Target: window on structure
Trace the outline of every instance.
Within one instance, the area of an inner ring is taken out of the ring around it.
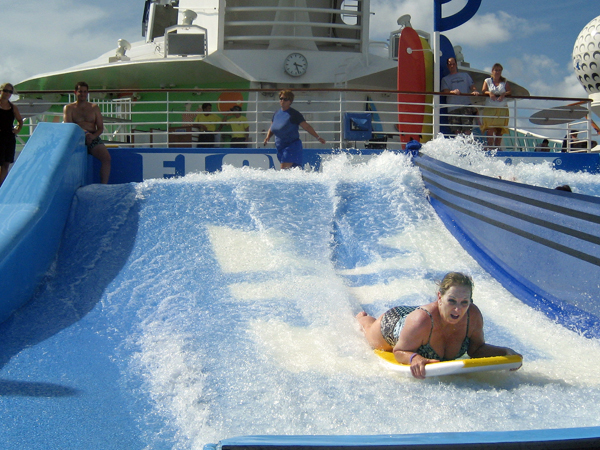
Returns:
[[[160,0],[158,1],[146,0],[142,22],[142,35],[146,37],[148,41],[150,41],[157,37],[164,36],[165,29],[174,25],[177,25],[178,13],[178,1],[170,1]]]
[[[359,4],[360,0],[344,0],[341,5],[341,12],[342,10],[341,18],[344,23],[348,25],[357,25],[358,19],[356,14],[359,10]],[[347,11],[346,15],[343,11]]]

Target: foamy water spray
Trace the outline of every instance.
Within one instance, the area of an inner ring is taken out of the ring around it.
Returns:
[[[509,181],[553,189],[558,186],[569,184],[574,192],[587,195],[600,196],[600,179],[599,175],[583,172],[570,172],[554,169],[550,161],[546,161],[539,163],[521,163],[509,164],[505,163],[505,158],[492,158],[488,157],[481,144],[470,137],[458,137],[454,139],[445,139],[441,137],[425,144],[422,150],[424,154],[453,165],[482,175],[499,178]],[[561,154],[557,153],[554,158],[560,159]]]
[[[123,346],[133,357],[123,376],[142,380],[142,397],[148,395],[153,406],[149,421],[164,420],[163,430],[150,438],[158,441],[171,434],[174,448],[194,448],[231,436],[253,434],[375,434],[544,428],[599,425],[594,409],[600,398],[594,361],[600,356],[598,343],[565,330],[511,296],[470,258],[445,229],[426,200],[420,174],[405,157],[387,153],[357,166],[344,155],[327,162],[322,173],[260,171],[228,169],[217,175],[197,175],[174,181],[149,181],[138,186],[142,221],[136,243],[142,263],[123,274],[118,295],[137,306],[137,330]],[[362,336],[353,316],[361,308],[376,316],[395,304],[423,304],[434,298],[435,284],[449,269],[471,273],[476,281],[475,301],[484,313],[487,341],[516,348],[525,356],[525,368],[513,374],[485,374],[421,381],[399,377],[381,368]],[[470,152],[469,144],[460,143],[463,152]],[[478,164],[474,153],[470,164]]]

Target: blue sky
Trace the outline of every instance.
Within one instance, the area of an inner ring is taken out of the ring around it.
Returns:
[[[488,71],[495,62],[502,63],[507,77],[525,86],[535,95],[586,97],[585,92],[580,86],[571,68],[571,56],[574,43],[581,29],[591,20],[600,14],[600,2],[596,0],[483,0],[477,15],[465,25],[446,33],[454,45],[461,45],[467,62],[473,67]],[[35,74],[58,70],[93,59],[105,52],[117,47],[117,40],[123,38],[133,42],[141,40],[141,22],[144,0],[19,0],[18,8],[14,7],[7,12],[3,32],[3,63],[0,67],[0,80],[15,83]],[[397,29],[396,19],[403,14],[411,14],[413,27],[432,32],[433,0],[371,0],[373,14],[371,29],[382,32],[372,31],[371,38],[375,40],[387,40],[390,31]],[[466,0],[454,0],[444,6],[444,15],[449,15],[466,5]]]

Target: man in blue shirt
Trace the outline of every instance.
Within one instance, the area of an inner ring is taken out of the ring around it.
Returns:
[[[447,96],[448,110],[448,122],[450,126],[451,133],[455,135],[462,134],[468,135],[471,134],[471,128],[478,114],[477,108],[471,106],[471,100],[468,96]],[[444,77],[441,82],[441,88],[442,92],[457,94],[465,94],[480,95],[470,75],[462,72],[458,72],[456,58],[448,58],[447,63],[450,74]]]

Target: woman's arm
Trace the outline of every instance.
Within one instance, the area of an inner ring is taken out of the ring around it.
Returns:
[[[500,96],[499,99],[500,101],[504,100],[505,97],[511,95],[511,92],[510,87],[508,82],[505,82],[505,93]]]
[[[264,140],[263,144],[265,147],[273,134],[270,127]]]
[[[320,137],[310,124],[308,124],[305,120],[298,125],[301,127],[311,135],[317,139],[320,143],[324,144],[327,142],[322,138]]]
[[[489,344],[484,344],[475,350],[472,355],[469,351],[469,355],[473,358],[482,358],[487,357],[498,356],[521,355],[516,352],[508,347],[504,347],[496,346]]]
[[[470,345],[468,351],[468,355],[472,358],[478,358],[496,356],[520,355],[510,348],[497,346],[485,343],[483,327],[483,318],[479,308],[475,305],[471,305],[470,310],[470,331],[469,335],[470,341]]]
[[[484,80],[483,85],[481,91],[482,94],[487,94],[488,92],[488,88],[486,80],[485,82]]]
[[[13,104],[13,110],[14,116],[17,121],[17,126],[13,128],[13,132],[14,134],[18,134],[21,130],[23,126],[23,119],[17,106]]]
[[[490,90],[488,85],[487,80],[485,80],[482,87],[482,93],[483,95],[487,94],[492,100],[496,100],[497,98],[495,94]]]
[[[427,313],[421,310],[417,309],[407,316],[399,337],[398,341],[394,347],[393,352],[397,361],[402,364],[410,364],[412,375],[416,378],[425,379],[426,364],[439,361],[426,358],[416,353],[418,348],[427,343],[431,329],[431,319]]]

